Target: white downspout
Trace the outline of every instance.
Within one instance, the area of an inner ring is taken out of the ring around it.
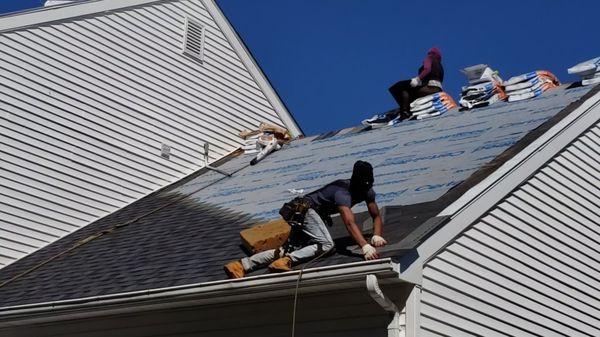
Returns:
[[[383,309],[390,313],[392,320],[387,328],[388,332],[388,337],[406,337],[406,318],[405,313],[398,309],[398,307],[387,297],[383,293],[378,284],[378,280],[376,276],[372,274],[366,275],[366,285],[370,295]]]

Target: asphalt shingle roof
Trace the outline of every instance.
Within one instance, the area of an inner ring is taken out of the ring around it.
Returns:
[[[536,99],[514,103],[498,103],[489,107],[468,111],[453,110],[442,116],[421,121],[404,122],[397,126],[359,132],[360,128],[348,129],[298,140],[271,155],[257,165],[249,166],[251,156],[243,155],[229,158],[219,168],[233,174],[231,178],[214,171],[203,169],[192,176],[132,204],[0,270],[0,283],[62,252],[94,234],[122,225],[0,288],[0,307],[61,300],[196,283],[226,279],[221,267],[224,263],[244,255],[240,246],[239,231],[262,220],[276,217],[280,205],[292,197],[287,190],[292,188],[310,191],[336,179],[349,178],[353,162],[359,159],[371,162],[375,169],[375,187],[378,204],[388,210],[390,222],[384,228],[386,236],[392,244],[402,240],[415,229],[430,230],[442,222],[435,220],[422,224],[439,210],[436,201],[477,172],[481,172],[500,155],[566,107],[587,93],[590,88],[574,88],[566,90],[563,86]],[[340,252],[319,261],[315,265],[329,265],[358,261],[362,258],[343,251],[343,243],[349,241],[341,225],[334,229],[334,237],[339,238]],[[407,212],[423,212],[423,216],[410,223],[392,212],[400,204]],[[406,250],[398,249],[385,251],[384,256],[399,258]],[[365,207],[356,205],[355,212],[363,212]]]

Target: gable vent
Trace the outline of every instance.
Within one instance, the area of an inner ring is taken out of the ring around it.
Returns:
[[[205,29],[203,25],[197,21],[190,18],[186,16],[185,25],[185,33],[183,47],[183,53],[198,60],[202,63],[203,59],[204,39]]]

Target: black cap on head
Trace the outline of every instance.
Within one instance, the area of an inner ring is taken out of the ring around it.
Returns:
[[[374,182],[373,169],[372,165],[368,162],[359,160],[355,162],[351,179],[350,185],[352,190],[359,191],[368,191],[372,187]]]

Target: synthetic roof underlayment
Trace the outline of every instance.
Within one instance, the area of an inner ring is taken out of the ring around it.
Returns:
[[[440,200],[451,191],[465,192],[466,188],[452,189],[477,172],[485,172],[499,156],[529,133],[528,138],[539,135],[532,132],[591,89],[582,87],[567,89],[563,86],[534,99],[515,103],[498,103],[488,107],[466,111],[453,110],[441,116],[421,121],[406,121],[396,126],[367,131],[348,129],[298,140],[273,153],[257,165],[250,166],[251,155],[232,156],[219,166],[220,170],[230,173],[231,177],[206,169],[97,221],[45,248],[0,270],[0,283],[46,261],[44,265],[0,287],[0,307],[63,300],[205,282],[225,279],[222,264],[245,255],[240,246],[239,231],[265,219],[275,218],[282,203],[293,197],[287,189],[313,190],[336,179],[349,178],[353,163],[360,159],[372,162],[375,172],[375,188],[379,207],[419,205]],[[384,235],[394,248],[407,235],[406,222],[391,221],[384,226]],[[315,265],[330,265],[360,261],[361,256],[339,247],[336,254],[320,259]],[[399,248],[384,250],[383,256],[399,259],[407,250]],[[333,230],[340,243],[348,241],[342,225]],[[355,212],[365,211],[364,205],[356,205]],[[435,209],[428,217],[436,215],[442,209]],[[91,241],[84,240],[106,231]],[[65,251],[83,241],[80,246],[70,251]],[[64,253],[48,262],[48,258]]]

